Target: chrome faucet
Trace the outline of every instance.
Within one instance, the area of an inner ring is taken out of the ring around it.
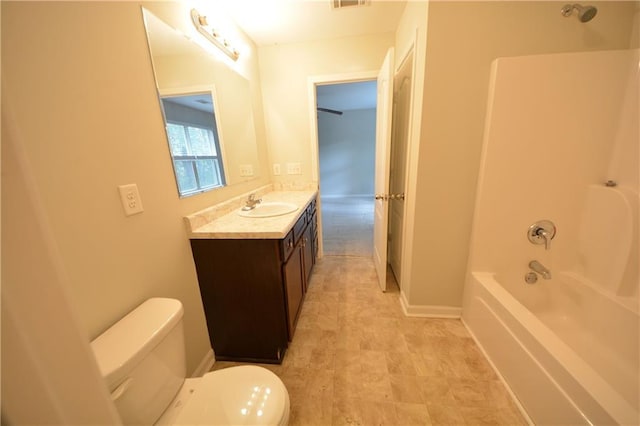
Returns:
[[[249,196],[244,207],[242,207],[242,210],[245,211],[251,210],[255,208],[257,204],[261,203],[263,199],[256,199],[254,193],[253,193],[249,195]]]
[[[536,244],[544,244],[545,250],[549,250],[551,246],[551,240],[555,237],[556,233],[556,228],[554,223],[548,220],[541,220],[529,226],[528,233],[528,238],[531,243]]]
[[[534,260],[529,262],[529,268],[535,272],[541,275],[545,280],[551,279],[551,272],[539,262],[536,260]]]

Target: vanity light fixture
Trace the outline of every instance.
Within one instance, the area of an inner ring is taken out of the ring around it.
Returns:
[[[229,42],[225,39],[214,29],[209,29],[206,16],[200,15],[196,9],[191,9],[191,15],[192,21],[197,30],[203,35],[212,43],[232,59],[235,61],[239,58],[239,52],[234,48],[230,46]]]

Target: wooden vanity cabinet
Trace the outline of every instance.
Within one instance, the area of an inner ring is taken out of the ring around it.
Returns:
[[[191,243],[211,344],[217,360],[264,362],[262,363],[281,363],[288,344],[293,337],[313,266],[316,260],[317,231],[314,199],[305,209],[290,231],[283,239],[192,239]]]

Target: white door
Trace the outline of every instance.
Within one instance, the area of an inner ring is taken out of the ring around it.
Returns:
[[[377,78],[377,101],[376,134],[375,186],[374,221],[374,261],[381,291],[386,291],[387,253],[387,242],[389,207],[388,201],[389,183],[391,137],[393,87],[393,48],[389,48]]]

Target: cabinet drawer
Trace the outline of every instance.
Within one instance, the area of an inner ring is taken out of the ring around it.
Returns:
[[[310,222],[312,218],[315,213],[316,209],[316,199],[314,198],[310,203],[307,208],[306,210],[307,222]]]
[[[281,250],[283,258],[283,261],[286,261],[289,257],[292,252],[293,252],[295,244],[294,239],[294,232],[292,229],[285,237],[281,242]]]
[[[315,211],[313,211],[312,215],[309,221],[312,230],[312,234],[315,234],[317,231],[317,217]]]
[[[301,237],[303,233],[307,223],[306,211],[299,219],[296,223],[293,228],[294,242],[296,245],[298,241]]]

